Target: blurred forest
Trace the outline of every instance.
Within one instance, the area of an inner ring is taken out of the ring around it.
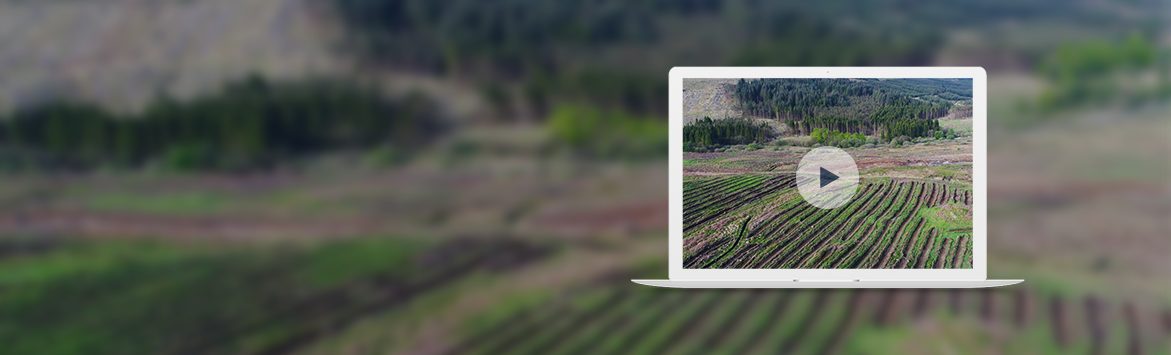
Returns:
[[[91,104],[67,102],[48,104],[19,111],[0,121],[0,135],[5,136],[2,163],[4,169],[88,170],[103,167],[137,168],[149,164],[172,170],[252,170],[275,167],[283,162],[328,151],[374,149],[383,146],[411,147],[428,141],[439,133],[444,125],[434,103],[427,98],[416,96],[396,100],[387,98],[370,89],[341,82],[310,81],[291,83],[271,83],[258,77],[231,84],[212,96],[186,101],[162,99],[138,114],[118,115]]]

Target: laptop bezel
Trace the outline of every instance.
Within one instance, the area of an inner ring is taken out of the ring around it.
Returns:
[[[674,67],[669,73],[670,180],[669,233],[669,276],[672,280],[986,280],[987,207],[987,73],[982,67]],[[968,269],[683,269],[683,189],[682,99],[684,78],[964,78],[971,78],[973,83],[973,202],[973,267]]]

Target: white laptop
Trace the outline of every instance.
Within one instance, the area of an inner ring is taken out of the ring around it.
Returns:
[[[670,72],[670,209],[669,280],[631,280],[644,285],[683,288],[970,288],[1012,285],[1024,280],[987,280],[987,233],[986,72],[980,67],[675,67]]]

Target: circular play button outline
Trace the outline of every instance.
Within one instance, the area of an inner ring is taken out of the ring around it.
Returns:
[[[839,207],[850,201],[856,193],[859,179],[858,168],[853,158],[846,152],[840,148],[826,146],[812,149],[803,156],[797,168],[797,183],[798,191],[806,201],[815,207],[822,209],[831,209]]]

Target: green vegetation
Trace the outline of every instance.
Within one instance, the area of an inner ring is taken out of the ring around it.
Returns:
[[[220,93],[183,102],[163,99],[139,114],[114,114],[91,105],[75,103],[56,103],[23,110],[0,122],[0,136],[6,169],[29,167],[78,170],[111,166],[130,168],[153,165],[180,170],[244,170],[274,167],[293,159],[333,151],[363,149],[388,145],[408,148],[425,143],[442,131],[443,127],[433,103],[418,96],[397,100],[386,99],[370,89],[326,81],[274,83],[255,78],[226,86]]]
[[[942,249],[919,252],[933,239],[932,228],[936,230],[935,236],[957,239],[962,235],[970,235],[972,226],[967,206],[949,201],[965,201],[965,190],[950,188],[944,184],[925,182],[902,182],[879,178],[859,187],[859,191],[846,205],[830,210],[815,208],[798,198],[771,207],[777,214],[767,218],[746,235],[747,243],[730,243],[724,240],[727,236],[708,235],[711,227],[703,227],[713,221],[723,224],[740,221],[744,214],[760,216],[759,212],[742,208],[765,196],[795,192],[791,175],[765,180],[768,175],[745,175],[690,180],[684,183],[684,239],[697,238],[712,246],[684,251],[684,268],[880,268],[915,267],[920,264],[932,266],[937,258],[958,258],[959,264],[946,263],[945,268],[961,267],[970,268],[970,247],[956,241]]]
[[[926,219],[926,228],[934,228],[939,232],[941,236],[950,238],[958,236],[962,234],[970,234],[973,227],[971,213],[970,209],[966,206],[953,202],[948,202],[940,206],[934,207],[923,208],[918,211],[918,216]]]
[[[514,240],[498,240],[488,243],[466,240],[438,241],[418,238],[361,238],[288,244],[213,245],[137,240],[26,240],[3,236],[0,240],[0,251],[22,250],[26,252],[6,255],[0,265],[0,337],[6,354],[85,355],[122,354],[267,354],[283,352],[337,331],[363,317],[402,306],[429,292],[465,280],[478,271],[503,269],[531,261],[547,253],[543,246]]]
[[[879,136],[884,142],[901,136],[916,137],[930,137],[940,129],[937,119],[947,115],[956,107],[948,98],[971,100],[971,79],[775,79],[741,80],[734,87],[734,95],[741,109],[750,114],[783,120],[792,134],[810,134],[817,129]],[[970,105],[959,107],[970,115]]]
[[[668,83],[655,74],[629,72],[624,70],[588,68],[558,71],[554,73],[537,73],[526,77],[521,85],[520,94],[537,112],[542,113],[566,104],[579,106],[586,103],[613,111],[624,111],[639,115],[652,116],[662,121],[667,115],[667,101]]]
[[[790,132],[795,132],[812,134],[815,129],[825,129],[848,133],[862,133],[871,134],[876,131],[876,127],[870,125],[868,121],[862,119],[858,119],[828,115],[826,116],[811,117],[799,121],[795,120],[786,121]]]
[[[474,60],[488,61],[501,70],[540,66],[550,59],[543,49],[560,45],[593,46],[651,42],[664,35],[656,23],[656,15],[697,15],[719,11],[723,2],[710,0],[679,2],[647,1],[565,1],[551,7],[532,1],[515,1],[493,4],[472,0],[333,0],[334,7],[346,24],[359,31],[352,44],[361,50],[392,61],[399,65],[432,70],[456,70]],[[409,53],[399,50],[405,47],[413,48]]]
[[[553,138],[558,142],[573,148],[582,153],[593,156],[606,157],[626,156],[631,157],[661,157],[668,147],[668,129],[665,122],[653,117],[642,117],[623,111],[605,111],[591,106],[566,104],[560,106],[552,112],[546,123],[545,127]]]
[[[725,192],[730,193],[735,193],[747,190],[754,190],[761,186],[769,177],[768,175],[738,175],[743,178],[736,179],[733,181],[739,181],[739,183],[729,185],[725,188]]]
[[[779,175],[748,174],[729,177],[716,178],[703,180],[694,180],[684,188],[684,223],[686,232],[699,225],[705,223],[730,211],[765,197],[770,193],[792,184],[794,179],[792,175]]]
[[[938,102],[949,101],[970,101],[972,97],[973,84],[971,78],[919,78],[915,79],[856,79],[896,95],[917,98],[921,100],[930,100]]]
[[[455,352],[471,354],[587,354],[621,352],[630,354],[703,353],[725,351],[738,354],[847,354],[943,352],[973,349],[984,352],[1016,354],[1061,354],[1099,349],[1107,353],[1125,353],[1141,344],[1143,352],[1162,353],[1169,348],[1160,337],[1138,338],[1139,343],[1128,341],[1140,325],[1126,323],[1121,316],[1096,319],[1087,318],[1080,298],[1047,293],[1022,295],[1017,289],[973,291],[932,290],[898,291],[872,290],[793,290],[782,292],[759,290],[697,290],[685,292],[654,288],[625,289],[611,283],[573,291],[573,297],[554,297],[505,314],[489,311],[476,316],[460,330]],[[1122,314],[1124,305],[1102,302],[1102,313]],[[1102,338],[1072,336],[1087,333],[1094,329],[1118,329],[1102,333]],[[1025,319],[1004,310],[1026,309],[1030,312]],[[980,304],[992,300],[996,303],[988,313]],[[1005,337],[994,332],[1008,330],[1021,336]],[[965,296],[963,303],[955,303],[959,295]],[[989,338],[1005,338],[999,342],[989,342]],[[1155,321],[1155,314],[1143,320]]]
[[[876,92],[872,86],[846,79],[764,79],[752,80],[740,79],[734,87],[733,95],[739,103],[741,110],[753,115],[789,119],[801,119],[814,116],[819,108],[850,105],[851,97],[872,95]]]
[[[896,33],[881,31],[859,31],[832,25],[833,19],[841,18],[835,15],[818,18],[810,16],[804,11],[791,8],[793,4],[771,1],[747,0],[742,6],[749,11],[730,13],[732,19],[744,16],[729,26],[746,27],[744,38],[751,40],[725,62],[720,64],[735,66],[856,66],[875,65],[879,63],[902,63],[906,65],[927,65],[930,61],[931,53],[941,45],[942,37],[936,32],[919,30]],[[722,37],[726,41],[730,37]]]
[[[709,117],[705,117],[701,120],[697,120],[683,127],[684,145],[684,151],[702,151],[706,146],[715,145],[745,144],[754,142],[762,143],[775,136],[775,131],[765,123],[759,123],[747,118],[731,118],[719,120],[714,120]]]
[[[866,137],[861,133],[850,134],[818,128],[813,130],[810,136],[811,140],[821,144],[826,145],[844,148],[861,146],[866,143]]]
[[[487,101],[498,105],[528,105],[540,116],[564,102],[579,102],[659,117],[666,117],[667,83],[660,76],[674,65],[866,65],[870,64],[903,65],[927,64],[933,49],[939,47],[939,37],[934,31],[916,31],[913,41],[892,40],[907,33],[850,30],[831,25],[831,19],[810,18],[788,5],[746,0],[659,1],[575,0],[559,1],[554,7],[536,0],[520,0],[501,3],[466,0],[329,0],[329,4],[347,30],[347,47],[371,64],[459,77],[477,83]],[[703,36],[708,28],[720,28],[726,35],[714,37]],[[717,46],[728,50],[709,50],[697,57],[692,50]],[[686,24],[699,21],[711,26],[691,26]],[[683,38],[688,48],[678,48]]]
[[[1103,103],[1110,102],[1120,97],[1132,103],[1142,102],[1152,98],[1171,96],[1171,54],[1160,54],[1155,42],[1138,32],[1132,32],[1126,39],[1115,43],[1100,41],[1067,44],[1062,46],[1038,65],[1038,72],[1053,84],[1039,95],[1037,106],[1042,111],[1054,111],[1062,107],[1073,106],[1089,103]],[[1135,84],[1142,81],[1138,77],[1153,70],[1157,72],[1157,87],[1142,87]]]
[[[306,336],[323,322],[343,320],[349,309],[371,303],[350,290],[377,279],[404,281],[422,275],[409,263],[432,243],[410,240],[350,240],[322,247],[283,247],[275,250],[250,247],[219,249],[191,246],[171,246],[156,242],[104,241],[98,242],[64,241],[39,255],[9,257],[0,264],[0,310],[5,315],[0,321],[0,340],[9,354],[69,354],[214,353],[229,354],[256,353]],[[315,310],[310,306],[328,299],[338,303],[332,311]]]
[[[879,108],[889,106],[914,106],[913,110],[904,109],[906,117],[925,118],[936,118],[944,115],[954,106],[950,100],[971,100],[972,84],[971,79],[762,79],[752,80],[740,79],[734,87],[733,95],[742,110],[752,115],[788,120],[801,120],[823,115],[839,115],[853,117],[867,117],[873,115]]]

